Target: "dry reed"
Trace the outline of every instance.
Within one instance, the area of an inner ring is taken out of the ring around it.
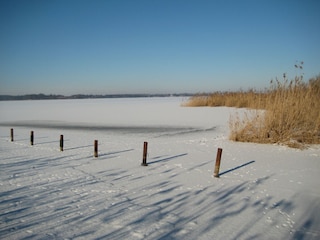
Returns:
[[[296,77],[293,81],[288,81],[284,74],[284,81],[271,81],[270,88],[259,92],[254,90],[233,92],[219,92],[204,96],[198,95],[190,99],[186,106],[219,106],[238,107],[256,109],[248,111],[245,115],[241,117],[237,114],[230,117],[229,125],[230,129],[230,139],[235,141],[265,143],[278,143],[297,148],[304,148],[308,144],[320,144],[320,75],[312,79],[307,83],[303,82],[302,77]]]

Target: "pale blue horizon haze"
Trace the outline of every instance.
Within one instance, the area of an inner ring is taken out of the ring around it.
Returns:
[[[227,0],[153,0],[148,1],[138,0],[75,0],[28,0],[0,0],[0,94],[16,95],[41,93],[70,95],[75,94],[180,93],[191,93],[235,90],[252,88],[261,89],[268,87],[271,79],[282,78],[284,72],[291,80],[295,75],[304,74],[305,80],[318,75],[320,71],[320,1],[314,0],[250,0],[235,1]],[[303,70],[296,69],[294,65],[304,61]]]

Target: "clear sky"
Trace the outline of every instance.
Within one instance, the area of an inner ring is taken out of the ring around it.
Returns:
[[[293,67],[297,62],[304,61],[304,76],[306,80],[320,73],[320,0],[314,0],[136,0],[0,0],[0,94],[9,94],[13,95],[34,93],[57,94],[69,95],[78,93],[93,94],[136,93],[157,93],[206,92],[245,89],[251,88],[262,89],[269,86],[270,79],[281,78],[284,72],[291,78],[301,73]]]

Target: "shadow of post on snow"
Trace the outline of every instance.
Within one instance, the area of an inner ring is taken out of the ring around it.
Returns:
[[[219,174],[219,176],[223,175],[236,170],[246,166],[255,162],[254,160],[252,161],[250,161],[241,165],[225,171]]]
[[[127,150],[123,150],[115,151],[111,152],[103,153],[99,155],[100,157],[112,155],[131,151],[135,150],[133,149],[125,149]]]
[[[189,153],[185,153],[181,154],[173,156],[166,158],[153,161],[147,163],[149,164],[153,164],[159,162],[163,162],[168,161],[172,159],[184,156],[188,154]]]

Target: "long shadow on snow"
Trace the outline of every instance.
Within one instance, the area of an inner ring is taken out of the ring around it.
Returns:
[[[135,150],[133,149],[126,149],[128,150],[123,150],[110,152],[101,154],[98,156],[106,156],[115,154],[127,152]]]
[[[295,209],[292,201],[283,200],[274,205],[275,198],[271,196],[262,196],[259,200],[251,196],[253,191],[258,191],[260,185],[270,180],[271,176],[262,177],[253,181],[246,181],[224,185],[214,184],[206,187],[189,189],[181,184],[174,178],[170,179],[173,169],[167,169],[160,172],[164,178],[153,179],[151,174],[156,168],[150,169],[139,167],[133,177],[132,169],[112,169],[89,174],[84,170],[80,171],[71,166],[78,160],[63,161],[63,157],[56,159],[56,170],[53,175],[51,171],[46,172],[48,165],[41,165],[42,177],[27,181],[23,187],[12,187],[0,195],[0,210],[8,209],[5,213],[1,215],[0,235],[4,237],[46,238],[50,234],[56,238],[66,238],[87,237],[92,235],[96,238],[112,239],[119,239],[134,238],[134,233],[147,239],[194,239],[205,236],[212,239],[219,238],[239,239],[261,238],[265,232],[256,233],[255,228],[261,219],[261,215],[266,207],[276,212],[278,208]],[[35,161],[30,160],[14,166],[7,165],[5,170],[10,170],[11,175],[18,166],[20,172],[13,181],[21,182],[28,179],[21,171],[25,167],[35,166]],[[313,214],[307,216],[301,227],[307,230],[319,222]],[[247,211],[254,212],[249,219],[241,217],[241,221],[236,219]],[[294,234],[297,239],[304,239],[307,233],[299,231]],[[274,219],[273,227],[281,223],[279,219]],[[153,162],[166,161],[183,154]],[[185,172],[180,172],[176,176],[184,176]],[[196,166],[200,168],[208,163],[203,163]],[[33,229],[33,234],[26,233],[29,229]],[[243,194],[249,197],[239,199]],[[226,228],[225,232],[216,229]],[[227,220],[228,226],[222,226]],[[265,231],[271,231],[267,225]],[[146,175],[147,171],[151,171],[150,175]],[[39,160],[45,162],[44,158]],[[239,169],[242,165],[234,169]]]
[[[318,239],[320,232],[319,225],[320,227],[320,215],[319,217],[320,209],[320,201],[315,201],[310,205],[308,210],[305,213],[303,217],[302,215],[301,223],[298,223],[296,227],[297,231],[293,234],[293,239],[301,240],[310,239]]]
[[[64,148],[65,151],[71,150],[80,149],[91,147],[94,146],[92,144],[90,145],[86,145],[75,147]]]
[[[219,174],[219,176],[221,176],[228,173],[236,170],[246,166],[255,162],[254,160],[252,161],[250,161],[234,168],[227,170]]]
[[[229,186],[217,188],[214,186],[209,186],[203,189],[191,190],[179,190],[183,186],[172,181],[165,180],[159,183],[155,183],[150,185],[143,190],[146,194],[140,193],[134,199],[127,195],[125,203],[117,204],[113,209],[108,209],[105,214],[104,223],[111,226],[115,222],[120,222],[123,224],[103,236],[102,238],[131,238],[134,230],[136,234],[141,234],[146,239],[195,239],[202,236],[206,236],[212,239],[219,238],[228,238],[234,239],[243,238],[250,239],[262,237],[271,230],[268,225],[260,232],[256,232],[255,228],[261,219],[261,215],[266,207],[272,208],[275,199],[271,196],[264,196],[257,200],[253,197],[238,199],[246,193],[249,197],[252,191],[257,191],[260,185],[269,180],[272,176],[268,176],[257,179],[253,182],[247,181]],[[293,202],[285,200],[278,202],[277,209],[271,210],[277,213],[279,208],[294,208]],[[221,228],[226,219],[231,224],[223,231],[218,234],[216,228]],[[245,217],[247,212],[253,212],[256,214],[250,214],[248,219],[241,217],[243,213]],[[273,227],[281,223],[279,219],[274,219]],[[150,189],[159,189],[159,191],[153,191],[153,194],[147,194]],[[137,210],[135,211],[128,209],[128,205]],[[137,189],[132,191],[139,191],[138,187]]]
[[[0,226],[0,236],[5,237],[24,236],[24,237],[47,238],[51,232],[58,238],[63,232],[63,226],[68,226],[71,228],[76,228],[78,224],[82,224],[86,221],[91,219],[96,218],[104,212],[103,204],[106,200],[103,198],[96,198],[94,193],[90,192],[90,188],[94,188],[95,184],[101,183],[101,179],[91,176],[81,172],[74,172],[66,178],[65,174],[70,170],[63,172],[63,167],[58,172],[53,175],[49,172],[37,182],[32,182],[28,185],[7,191],[0,195],[0,209],[5,209],[5,213],[0,215],[0,221],[6,224]],[[38,227],[40,231],[35,235],[28,236],[27,229],[31,229],[35,232]],[[99,206],[99,211],[90,211],[90,206]],[[47,223],[43,231],[42,223]],[[103,182],[106,188],[108,186],[108,182]],[[23,181],[23,175],[20,175],[20,181]],[[89,229],[87,232],[95,232]],[[114,174],[118,174],[116,171]]]
[[[145,228],[140,231],[143,233],[147,232],[146,239],[194,239],[207,232],[215,226],[220,224],[224,218],[230,217],[233,215],[240,214],[248,206],[244,204],[234,211],[228,211],[228,207],[232,207],[233,204],[237,204],[237,202],[232,203],[230,196],[233,196],[245,190],[246,182],[233,187],[222,190],[218,193],[210,193],[209,187],[202,191],[183,191],[176,194],[171,194],[182,186],[173,183],[166,182],[151,186],[150,189],[160,187],[164,189],[147,197],[140,197],[140,199],[131,199],[130,202],[134,201],[140,213],[136,216],[122,208],[121,204],[117,205],[117,209],[112,210],[115,212],[106,214],[105,223],[110,224],[117,218],[122,219],[125,225],[103,236],[102,238],[113,238],[117,239],[122,238],[129,238],[133,229]],[[191,222],[196,222],[213,210],[217,210],[221,209],[222,212],[212,219],[209,218],[213,216],[206,216],[207,223],[202,223],[201,231],[197,231],[196,236],[191,232],[183,234],[186,225]],[[157,229],[157,224],[162,227],[161,231],[151,231],[147,229]],[[202,203],[193,199],[198,199],[201,194]],[[124,221],[124,213],[130,220]],[[172,197],[166,197],[169,192]],[[149,198],[149,203],[143,203]],[[150,200],[155,199],[150,204]]]
[[[93,174],[88,173],[83,170],[77,170],[74,165],[84,158],[75,159],[73,155],[66,155],[58,157],[46,157],[27,159],[22,156],[12,157],[13,162],[1,164],[1,169],[2,173],[0,179],[3,183],[3,190],[0,195],[0,222],[5,224],[0,224],[0,235],[3,237],[21,238],[46,238],[51,235],[59,239],[59,235],[64,236],[64,229],[66,225],[71,229],[84,225],[84,222],[94,219],[98,219],[105,211],[106,194],[98,195],[91,189],[110,189],[114,184],[106,180],[114,177],[117,181],[121,175],[128,175],[125,170],[110,170],[105,176],[106,172]],[[96,228],[94,226],[90,226],[80,233],[84,236],[95,232]],[[111,198],[119,196],[118,186],[115,190],[109,191]],[[108,154],[130,151],[128,150],[113,152]],[[46,222],[46,227],[40,226]],[[31,232],[38,232],[32,235]],[[103,185],[98,188],[97,185]],[[97,206],[97,210],[93,209]]]
[[[160,162],[165,162],[176,158],[188,155],[188,153],[183,153],[185,154],[181,154],[173,156],[158,160],[154,161],[148,162],[148,164],[152,164]]]
[[[58,139],[56,140],[55,140],[44,142],[35,142],[36,145],[40,145],[53,143],[57,143],[57,147],[60,142],[60,140]],[[64,142],[68,142],[71,140],[65,139]]]

